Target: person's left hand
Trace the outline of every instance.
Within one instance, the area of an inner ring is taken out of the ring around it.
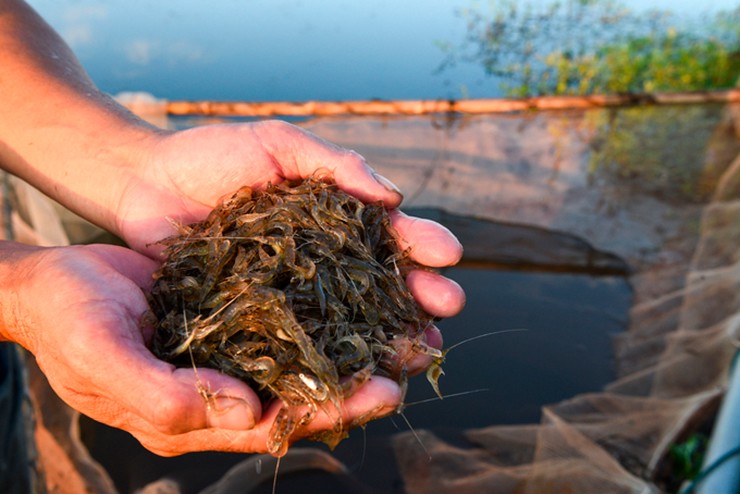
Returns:
[[[131,433],[148,449],[160,455],[169,456],[195,451],[267,452],[271,428],[280,407],[279,401],[264,409],[256,393],[245,383],[210,369],[177,368],[156,358],[145,346],[153,334],[144,317],[149,311],[145,294],[151,285],[156,262],[129,249],[110,245],[93,245],[45,248],[0,241],[0,291],[4,297],[0,313],[0,340],[15,341],[31,352],[54,390],[67,404],[95,420]],[[401,398],[394,383],[388,379],[374,378],[344,402],[342,416],[345,425],[368,415],[391,413]],[[315,420],[300,430],[300,434],[308,435],[331,427],[331,418],[320,410]]]

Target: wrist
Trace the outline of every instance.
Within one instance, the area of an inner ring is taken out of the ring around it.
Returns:
[[[144,150],[159,130],[125,115],[95,114],[95,109],[89,113],[86,126],[66,127],[66,122],[38,137],[36,150],[27,154],[28,160],[17,174],[49,196],[72,211],[102,228],[120,236],[117,214],[123,195],[139,178],[141,156],[145,154]]]
[[[80,201],[71,201],[64,197],[55,197],[59,202],[100,227],[122,238],[123,234],[120,222],[120,213],[122,206],[133,191],[139,191],[146,172],[142,165],[143,157],[162,131],[143,123],[126,121],[114,123],[104,132],[105,136],[94,137],[90,140],[107,143],[89,155],[82,157],[83,161],[76,165],[78,177],[64,176],[64,187],[78,189]]]
[[[36,346],[36,337],[30,329],[33,325],[26,301],[32,300],[36,303],[44,303],[44,300],[35,300],[27,295],[29,288],[32,283],[34,267],[40,260],[39,256],[45,248],[7,241],[0,241],[0,341],[9,341],[17,343],[32,352]]]

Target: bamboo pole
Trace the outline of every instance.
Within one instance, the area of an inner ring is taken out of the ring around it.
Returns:
[[[693,92],[629,94],[581,96],[551,96],[511,99],[417,100],[386,101],[382,100],[350,101],[265,102],[191,101],[165,101],[165,112],[170,115],[240,116],[246,117],[297,116],[376,115],[420,115],[434,113],[461,113],[470,114],[505,113],[540,110],[579,109],[650,104],[666,105],[740,102],[740,87],[726,90]]]

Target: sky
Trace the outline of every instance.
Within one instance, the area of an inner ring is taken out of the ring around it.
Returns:
[[[29,0],[72,47],[95,82],[106,92],[147,91],[160,98],[270,101],[281,100],[415,99],[422,98],[499,97],[497,88],[476,65],[461,65],[441,73],[436,71],[443,58],[440,42],[459,42],[465,36],[465,23],[455,12],[470,5],[486,8],[487,2],[472,0],[377,0],[368,3],[349,0],[222,0],[207,2],[199,0]],[[633,9],[660,7],[691,13],[698,2],[686,0],[621,1]],[[734,8],[738,1],[714,0],[711,8]]]

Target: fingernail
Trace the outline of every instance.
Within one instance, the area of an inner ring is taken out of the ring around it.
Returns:
[[[385,177],[376,172],[373,172],[373,178],[388,191],[394,193],[398,194],[403,197],[403,195],[399,188],[395,184]]]
[[[208,426],[211,427],[232,430],[248,430],[254,427],[255,423],[254,413],[246,400],[236,397],[224,396],[218,397],[212,397],[208,404],[207,414]]]

